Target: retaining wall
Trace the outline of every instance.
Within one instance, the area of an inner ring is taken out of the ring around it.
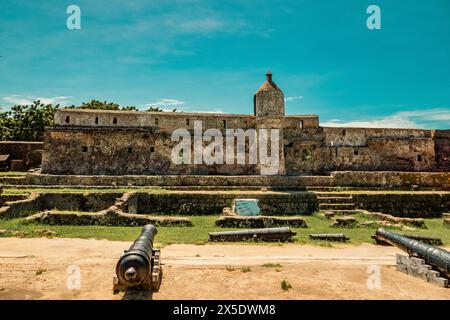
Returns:
[[[393,194],[353,194],[353,200],[357,208],[372,211],[386,213],[401,217],[424,218],[441,217],[443,213],[450,210],[450,193],[441,194],[435,193]]]
[[[166,193],[162,194],[138,193],[137,196],[139,198],[138,203],[137,213],[142,214],[198,215],[221,214],[224,207],[231,206],[233,200],[237,198],[252,198],[259,199],[259,206],[263,215],[308,215],[318,210],[318,202],[315,194],[311,192],[297,192],[283,193],[279,192],[275,193],[248,193],[242,192],[236,193],[200,192],[194,193]]]
[[[122,195],[121,193],[90,193],[86,194],[68,193],[45,193],[47,194],[32,193],[27,199],[9,202],[4,203],[4,206],[0,208],[0,218],[12,218],[28,216],[41,211],[55,209],[60,210],[93,212],[103,210],[114,204],[116,198]]]
[[[15,185],[37,185],[50,186],[54,185],[73,186],[170,186],[270,186],[290,187],[307,186],[376,187],[380,188],[403,187],[412,187],[416,186],[430,188],[438,190],[450,190],[450,172],[404,172],[382,171],[375,172],[367,171],[337,171],[328,176],[208,176],[184,175],[142,176],[97,176],[63,175],[30,174],[23,178],[0,178],[0,183]]]

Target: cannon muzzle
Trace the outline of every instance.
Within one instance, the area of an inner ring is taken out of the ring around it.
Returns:
[[[146,225],[143,228],[139,237],[134,242],[128,250],[125,250],[116,265],[116,276],[114,280],[114,292],[125,291],[126,289],[135,287],[145,289],[151,289],[154,291],[158,291],[161,279],[161,272],[159,256],[160,256],[160,251],[152,247],[157,230],[154,225]]]

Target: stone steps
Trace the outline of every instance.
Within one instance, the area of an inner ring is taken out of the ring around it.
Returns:
[[[317,199],[319,203],[319,211],[331,211],[337,213],[346,214],[350,214],[355,212],[356,207],[353,201],[352,195],[348,193],[334,192],[315,192],[317,196]]]
[[[330,212],[336,215],[353,215],[361,212],[361,210],[354,209],[352,210],[326,210],[326,212]]]
[[[356,208],[354,203],[319,203],[319,210],[323,211],[334,210],[355,210]]]
[[[332,203],[336,204],[347,203],[353,203],[353,198],[351,197],[317,197],[319,203],[326,203],[330,204]]]
[[[318,198],[332,198],[330,197],[337,198],[351,198],[352,196],[353,195],[349,193],[333,192],[314,192]]]

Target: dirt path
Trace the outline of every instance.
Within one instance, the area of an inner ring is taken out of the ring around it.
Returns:
[[[164,274],[161,290],[152,297],[156,299],[450,299],[450,289],[444,289],[396,271],[394,266],[396,253],[401,251],[392,247],[383,247],[367,244],[355,246],[343,245],[332,248],[293,244],[281,245],[172,245],[162,248],[162,258]],[[122,251],[132,243],[101,240],[64,239],[34,239],[0,238],[0,299],[121,299],[123,295],[113,295],[111,291],[115,264]],[[67,288],[68,275],[67,268],[73,265],[79,267],[81,272],[81,290],[71,290]],[[379,265],[381,284],[381,289],[368,289],[367,284],[370,270],[376,270]],[[292,285],[292,289],[284,292],[279,285],[284,278]],[[263,263],[278,263],[283,266],[276,268],[262,267]],[[249,266],[250,271],[244,272],[240,269]],[[227,265],[233,267],[226,270]]]

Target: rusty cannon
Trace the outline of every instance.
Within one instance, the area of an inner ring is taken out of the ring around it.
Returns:
[[[113,280],[113,291],[115,294],[121,291],[126,291],[130,288],[158,292],[161,283],[162,271],[160,261],[160,250],[152,248],[157,229],[154,225],[146,225],[143,228],[139,237],[138,237],[127,251],[126,249],[119,259],[116,266],[116,274]]]
[[[282,227],[278,228],[252,229],[235,231],[213,232],[209,233],[209,241],[247,241],[251,240],[256,241],[281,241],[285,242],[290,240],[292,236],[296,235],[296,232],[292,231],[289,227]]]
[[[377,239],[388,243],[406,252],[408,256],[397,254],[396,258],[397,270],[410,274],[443,287],[447,287],[450,274],[450,252],[445,250],[425,243],[421,241],[409,238],[403,235],[397,234],[380,228],[376,231],[375,236]]]

